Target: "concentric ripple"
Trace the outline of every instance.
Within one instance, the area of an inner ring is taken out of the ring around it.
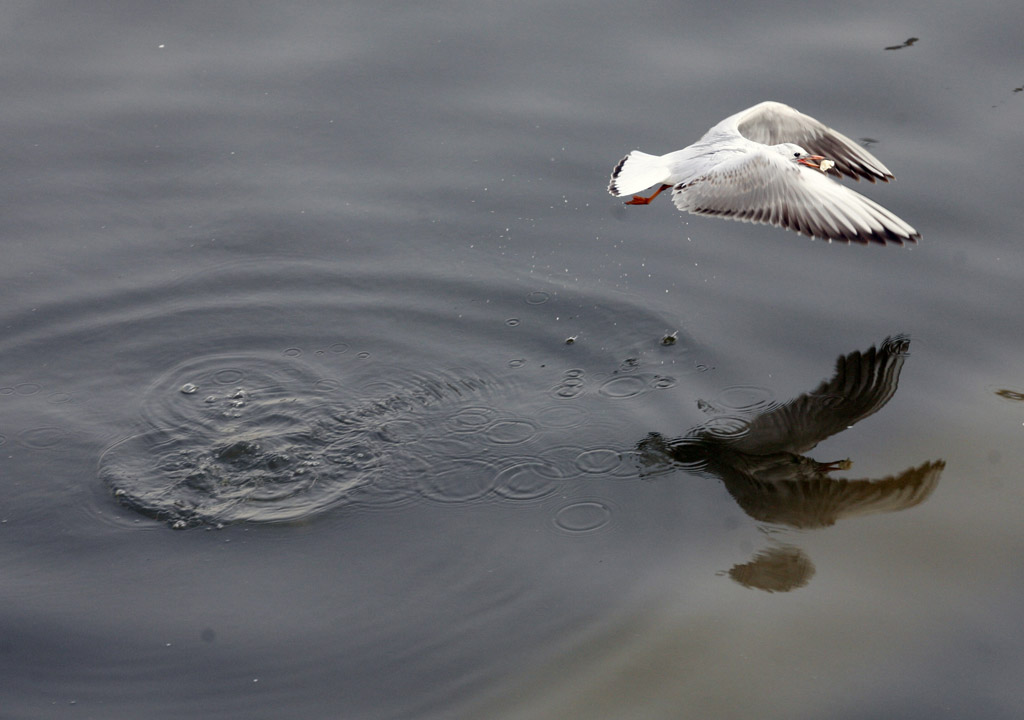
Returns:
[[[491,442],[514,442],[525,436],[523,421],[510,419],[493,426],[486,408],[459,409],[459,401],[482,393],[495,381],[479,377],[447,375],[410,377],[402,381],[383,380],[350,389],[340,381],[328,382],[294,355],[274,356],[213,356],[185,362],[157,381],[145,396],[143,411],[147,429],[110,447],[100,459],[99,473],[121,503],[145,515],[168,522],[172,527],[217,526],[241,521],[276,522],[299,520],[346,502],[387,505],[408,500],[415,490],[427,497],[448,502],[469,500],[493,489],[489,472],[476,466],[472,474],[457,466],[440,473],[438,463],[432,464],[431,483],[424,488],[425,449],[435,443],[445,449],[441,432],[450,438],[453,425],[483,434],[488,427],[495,435]]]

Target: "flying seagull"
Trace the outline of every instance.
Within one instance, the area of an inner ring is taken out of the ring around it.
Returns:
[[[880,161],[849,138],[783,103],[766,101],[722,120],[693,145],[659,157],[635,150],[620,161],[613,170],[608,192],[617,197],[633,195],[626,205],[647,205],[660,193],[671,188],[673,203],[682,211],[783,227],[814,238],[861,243],[892,243],[917,242],[921,233],[883,207],[826,176],[887,181],[895,177]],[[658,188],[649,196],[634,195],[654,185]]]

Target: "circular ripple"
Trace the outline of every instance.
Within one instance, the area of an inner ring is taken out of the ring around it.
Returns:
[[[512,420],[494,422],[495,409],[484,407],[458,407],[458,403],[495,385],[479,377],[439,374],[398,380],[387,378],[364,385],[326,380],[290,357],[203,357],[182,365],[159,380],[146,396],[145,414],[151,428],[108,449],[101,458],[99,473],[122,504],[179,528],[201,525],[217,526],[235,522],[277,522],[303,519],[338,505],[391,506],[423,496],[440,502],[466,502],[491,492],[496,474],[494,465],[477,459],[487,443],[479,437],[486,428],[494,433],[491,445],[523,441],[537,432],[533,424]],[[194,394],[179,391],[187,381],[198,387]],[[452,426],[464,428],[464,432],[451,432]]]
[[[588,421],[590,413],[577,405],[552,405],[540,409],[536,416],[543,427],[557,429],[570,429],[582,426]]]
[[[621,463],[621,455],[615,451],[604,447],[582,451],[575,460],[575,465],[581,472],[589,474],[605,474],[617,469]]]
[[[166,374],[150,387],[143,400],[143,417],[155,428],[202,428],[213,434],[230,432],[233,424],[270,411],[276,406],[285,407],[288,414],[301,415],[312,405],[323,402],[314,388],[320,377],[298,359],[285,357],[233,356],[206,356],[184,362]],[[190,392],[182,393],[183,387],[189,387]],[[295,404],[303,405],[304,409],[295,409]]]
[[[461,409],[449,416],[446,420],[446,424],[452,431],[460,433],[470,433],[479,432],[492,422],[497,413],[493,408],[473,406]]]
[[[612,508],[608,503],[602,500],[583,500],[566,505],[557,510],[554,516],[553,521],[556,528],[564,532],[575,535],[595,532],[608,525],[612,518]]]
[[[736,439],[745,436],[749,431],[749,419],[741,416],[727,415],[722,415],[711,419],[701,426],[702,430],[709,436],[721,440],[727,440]]]
[[[738,385],[725,388],[720,392],[715,401],[716,405],[733,410],[744,412],[758,411],[769,406],[774,402],[774,395],[770,389],[758,386]]]
[[[33,449],[50,449],[61,445],[68,437],[68,433],[64,429],[56,427],[39,427],[26,430],[19,433],[18,438],[19,443],[26,447]]]
[[[487,427],[484,434],[488,440],[496,444],[506,445],[525,442],[536,434],[537,429],[532,423],[525,420],[499,420]]]
[[[574,398],[584,393],[586,388],[586,383],[583,370],[574,369],[566,371],[561,381],[552,390],[553,395],[560,399],[569,399]]]
[[[544,291],[532,291],[526,297],[526,303],[533,305],[537,305],[545,303],[550,299],[550,294]]]
[[[539,458],[526,458],[498,473],[495,479],[495,493],[508,500],[529,502],[544,498],[556,492],[564,475],[558,467],[551,463]]]
[[[613,398],[619,399],[636,397],[642,395],[649,389],[647,379],[640,375],[631,374],[624,376],[617,376],[606,381],[600,386],[599,391],[602,395]]]
[[[497,474],[493,465],[487,461],[468,458],[454,458],[432,468],[431,472],[420,478],[420,491],[423,496],[437,502],[450,503],[464,503],[479,499],[492,492],[495,488]]]

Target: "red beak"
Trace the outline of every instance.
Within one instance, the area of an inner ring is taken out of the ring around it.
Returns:
[[[819,163],[826,158],[824,156],[816,155],[805,157],[797,160],[798,164],[802,164],[815,169],[820,169]]]

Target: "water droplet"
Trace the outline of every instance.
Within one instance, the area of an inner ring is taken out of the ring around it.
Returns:
[[[186,383],[180,387],[180,392],[183,394],[193,394],[197,392],[199,388],[196,384],[192,383]]]
[[[506,320],[506,324],[509,326],[517,326],[521,323],[520,319],[516,318],[510,318]]]

